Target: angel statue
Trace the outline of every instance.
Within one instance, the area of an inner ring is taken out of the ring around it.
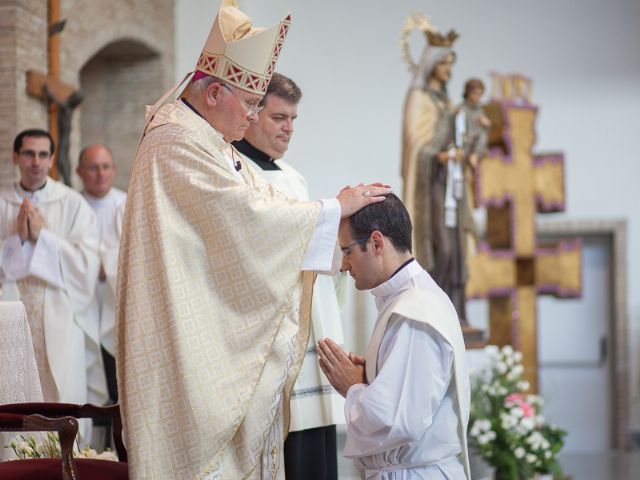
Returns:
[[[462,134],[456,131],[455,109],[447,93],[447,86],[456,57],[452,45],[459,35],[451,29],[445,36],[432,26],[426,17],[419,15],[408,17],[403,30],[404,56],[413,74],[404,105],[402,171],[404,185],[403,198],[412,219],[414,227],[413,245],[415,258],[429,273],[450,298],[457,311],[461,324],[469,331],[465,305],[465,287],[467,275],[467,266],[465,260],[466,238],[469,232],[475,230],[464,181],[465,159]],[[417,64],[411,59],[407,42],[408,35],[413,28],[418,28],[425,34],[427,43]]]

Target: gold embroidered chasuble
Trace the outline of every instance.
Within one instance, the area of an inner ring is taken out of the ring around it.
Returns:
[[[313,273],[300,271],[307,246],[314,231],[321,206],[316,202],[299,202],[283,196],[243,163],[240,177],[231,167],[227,157],[241,158],[207,122],[179,101],[162,106],[149,121],[134,161],[123,230],[118,273],[117,344],[118,376],[131,479],[219,478],[224,479],[261,478],[264,445],[281,408],[285,433],[288,429],[288,399],[306,349]]]

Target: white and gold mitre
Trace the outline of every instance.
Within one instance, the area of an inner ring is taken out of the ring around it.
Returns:
[[[224,2],[219,11],[207,40],[197,62],[196,70],[210,76],[214,76],[247,92],[261,95],[265,94],[288,30],[291,20],[290,14],[278,23],[270,28],[253,28],[249,17],[234,6],[226,6]]]

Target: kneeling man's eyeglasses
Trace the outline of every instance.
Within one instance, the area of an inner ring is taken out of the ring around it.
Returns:
[[[345,258],[349,258],[349,257],[351,253],[351,248],[359,244],[359,245],[363,245],[369,238],[370,237],[365,237],[367,238],[360,239],[345,247],[341,247],[341,250]]]

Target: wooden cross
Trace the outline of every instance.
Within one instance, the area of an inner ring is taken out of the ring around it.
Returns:
[[[564,241],[545,245],[536,243],[535,214],[563,211],[565,207],[563,154],[533,155],[532,150],[535,140],[535,123],[538,108],[525,97],[494,99],[485,109],[492,122],[489,143],[491,150],[480,163],[476,180],[476,193],[478,204],[487,207],[487,230],[486,241],[480,244],[478,254],[469,260],[469,278],[466,288],[467,298],[489,298],[489,343],[501,346],[510,344],[523,353],[524,378],[530,382],[532,392],[538,392],[536,301],[538,294],[552,294],[559,298],[579,297],[581,293],[581,240]]]
[[[60,19],[60,0],[48,0],[48,74],[31,70],[27,72],[27,93],[48,103],[48,128],[57,149],[60,145],[60,133],[58,127],[58,109],[60,104],[66,104],[76,92],[74,87],[64,83],[59,80],[60,71],[59,52],[60,33],[65,25],[65,21]],[[53,162],[50,174],[54,179],[58,178],[57,160]],[[58,158],[58,149],[54,154],[54,160]]]

